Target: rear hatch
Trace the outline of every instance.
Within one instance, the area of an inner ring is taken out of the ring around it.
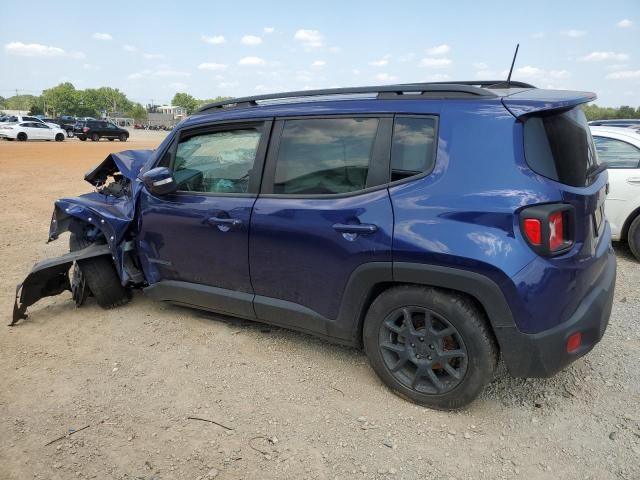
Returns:
[[[593,93],[529,89],[503,98],[503,104],[522,124],[524,158],[529,169],[535,172],[537,179],[558,192],[561,201],[553,203],[523,208],[520,213],[522,234],[534,251],[549,259],[546,265],[548,286],[558,293],[558,308],[553,314],[563,318],[575,311],[581,301],[592,289],[605,270],[609,253],[610,235],[604,215],[604,202],[606,197],[608,177],[605,167],[599,162],[586,117],[580,105],[595,98]]]

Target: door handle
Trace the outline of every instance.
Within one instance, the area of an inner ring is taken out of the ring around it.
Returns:
[[[628,183],[634,185],[640,185],[640,177],[631,177],[626,180],[627,182]]]
[[[337,231],[342,233],[361,234],[371,234],[377,232],[377,225],[371,224],[347,224],[337,223],[332,226]]]
[[[216,226],[223,231],[227,231],[231,228],[239,227],[243,223],[242,220],[236,218],[220,217],[211,217],[207,219],[209,224]]]

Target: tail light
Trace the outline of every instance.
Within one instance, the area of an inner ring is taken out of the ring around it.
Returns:
[[[522,232],[530,247],[540,255],[551,256],[566,252],[574,245],[574,210],[571,205],[563,204],[546,204],[526,208],[520,212]]]
[[[87,127],[83,127],[82,130],[84,133],[88,132],[89,130],[89,128]]]

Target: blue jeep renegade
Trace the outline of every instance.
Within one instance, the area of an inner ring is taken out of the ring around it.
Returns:
[[[470,403],[490,380],[501,354],[512,376],[549,377],[593,348],[605,331],[612,307],[616,266],[603,206],[607,190],[607,173],[599,163],[581,105],[596,98],[592,93],[538,89],[520,82],[450,82],[296,92],[235,99],[206,106],[178,125],[155,151],[127,151],[111,155],[84,177],[97,191],[55,202],[49,241],[69,230],[71,253],[38,264],[18,288],[12,323],[26,317],[26,308],[40,298],[70,290],[79,306],[90,296],[107,309],[127,302],[131,288],[141,288],[152,298],[291,328],[364,349],[375,371],[389,388],[403,397],[432,408],[451,409]]]

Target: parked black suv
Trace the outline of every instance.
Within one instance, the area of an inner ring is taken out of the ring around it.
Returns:
[[[77,121],[74,127],[73,132],[80,140],[84,141],[88,138],[94,141],[98,141],[102,138],[107,138],[111,141],[118,139],[123,142],[128,140],[129,135],[128,131],[117,126],[110,122],[101,120],[90,120],[88,121]]]

